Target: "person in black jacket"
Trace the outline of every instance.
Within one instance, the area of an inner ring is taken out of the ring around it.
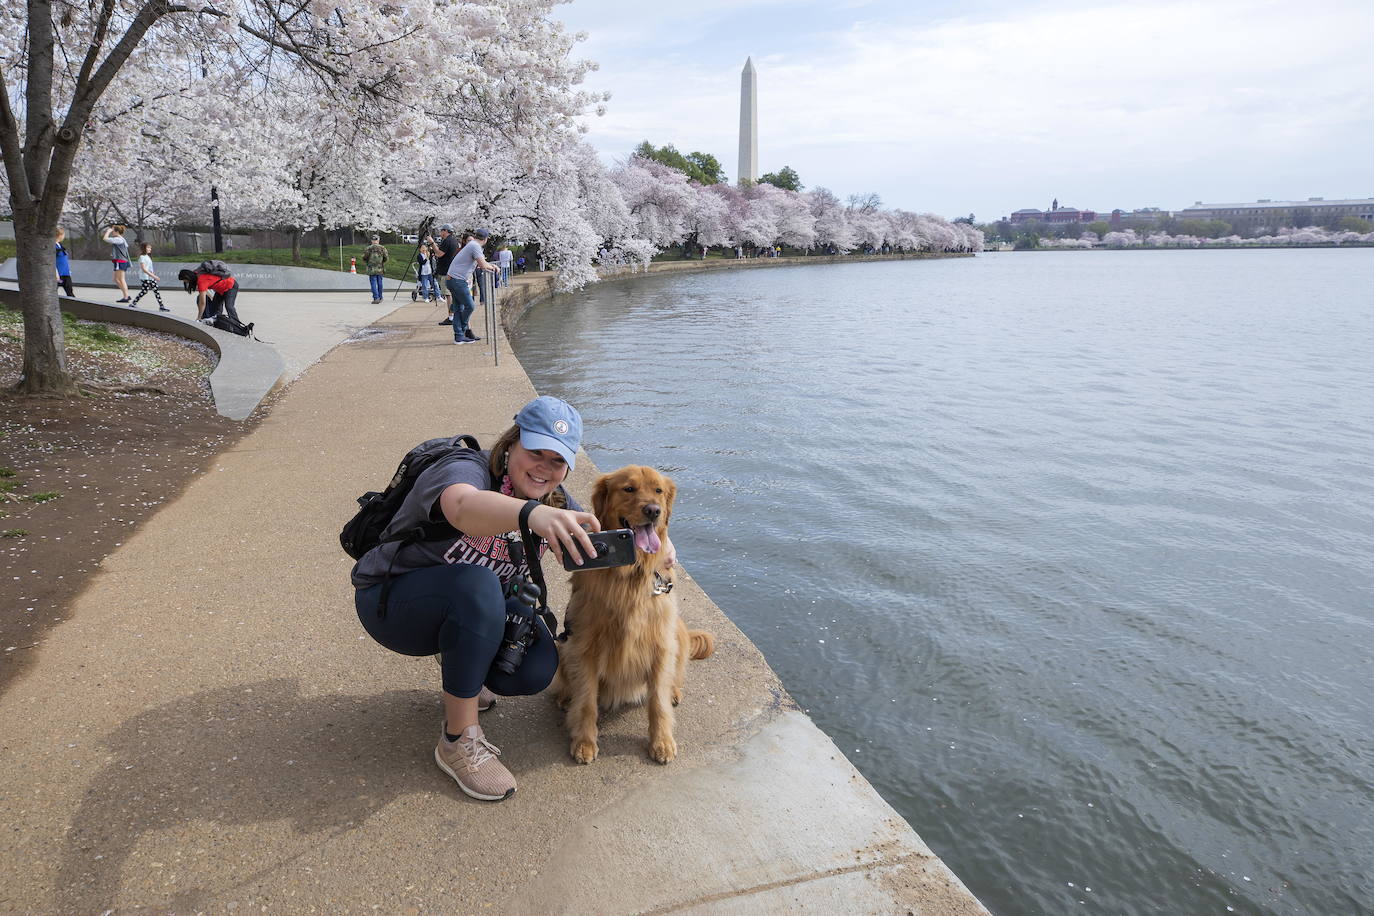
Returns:
[[[446,276],[450,264],[461,247],[461,242],[454,234],[454,227],[447,223],[440,226],[440,239],[437,246],[438,254],[435,266],[435,277]],[[452,295],[445,289],[443,294],[449,315],[438,323],[442,325],[452,325]]]

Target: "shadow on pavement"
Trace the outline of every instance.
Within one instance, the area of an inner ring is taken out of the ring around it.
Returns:
[[[298,834],[324,834],[315,843],[364,821],[402,795],[445,788],[427,762],[440,716],[434,691],[396,690],[372,696],[327,695],[302,697],[296,680],[278,679],[204,692],[145,712],[124,722],[106,743],[112,758],[94,779],[68,831],[57,883],[57,912],[100,912],[114,904],[126,863],[142,837],[158,831],[179,829],[198,821],[221,825],[246,825],[287,820]],[[173,911],[194,910],[198,898],[217,889],[182,886],[168,903]],[[243,880],[232,861],[224,861],[214,883]],[[185,868],[183,874],[205,876],[205,868]]]

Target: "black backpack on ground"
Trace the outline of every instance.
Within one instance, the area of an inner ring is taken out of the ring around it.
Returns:
[[[455,437],[430,439],[411,449],[400,462],[385,490],[368,492],[357,498],[360,509],[341,531],[340,542],[344,552],[356,560],[383,542],[382,536],[422,472],[442,461],[446,461],[467,451],[481,451],[478,441],[470,435],[460,435]],[[393,535],[388,541],[416,542],[441,538],[456,531],[446,521],[424,523],[409,531]]]
[[[222,312],[214,316],[212,326],[220,330],[236,334],[240,336],[251,337],[254,325],[252,322],[245,324],[236,320],[227,314]]]

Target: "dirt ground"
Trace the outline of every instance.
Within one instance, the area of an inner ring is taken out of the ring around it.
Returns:
[[[72,600],[99,570],[101,562],[164,503],[175,497],[215,454],[241,437],[252,424],[224,419],[214,411],[207,380],[216,359],[208,348],[174,336],[120,325],[68,322],[68,366],[83,383],[84,396],[68,399],[20,397],[10,393],[22,367],[22,329],[16,313],[0,309],[0,690],[6,689],[30,664],[48,631],[64,618]]]

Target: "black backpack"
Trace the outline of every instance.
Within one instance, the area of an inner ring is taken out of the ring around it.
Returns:
[[[382,536],[422,472],[442,461],[446,461],[467,451],[481,451],[478,441],[470,435],[460,435],[455,437],[430,439],[411,449],[401,461],[386,488],[380,492],[372,491],[358,497],[359,510],[340,532],[340,542],[344,552],[356,560],[383,542]],[[441,538],[456,531],[443,521],[423,524],[409,531],[394,535],[386,540],[414,542]]]
[[[251,338],[254,325],[252,322],[245,324],[236,320],[222,311],[214,317],[212,326],[220,330]]]

